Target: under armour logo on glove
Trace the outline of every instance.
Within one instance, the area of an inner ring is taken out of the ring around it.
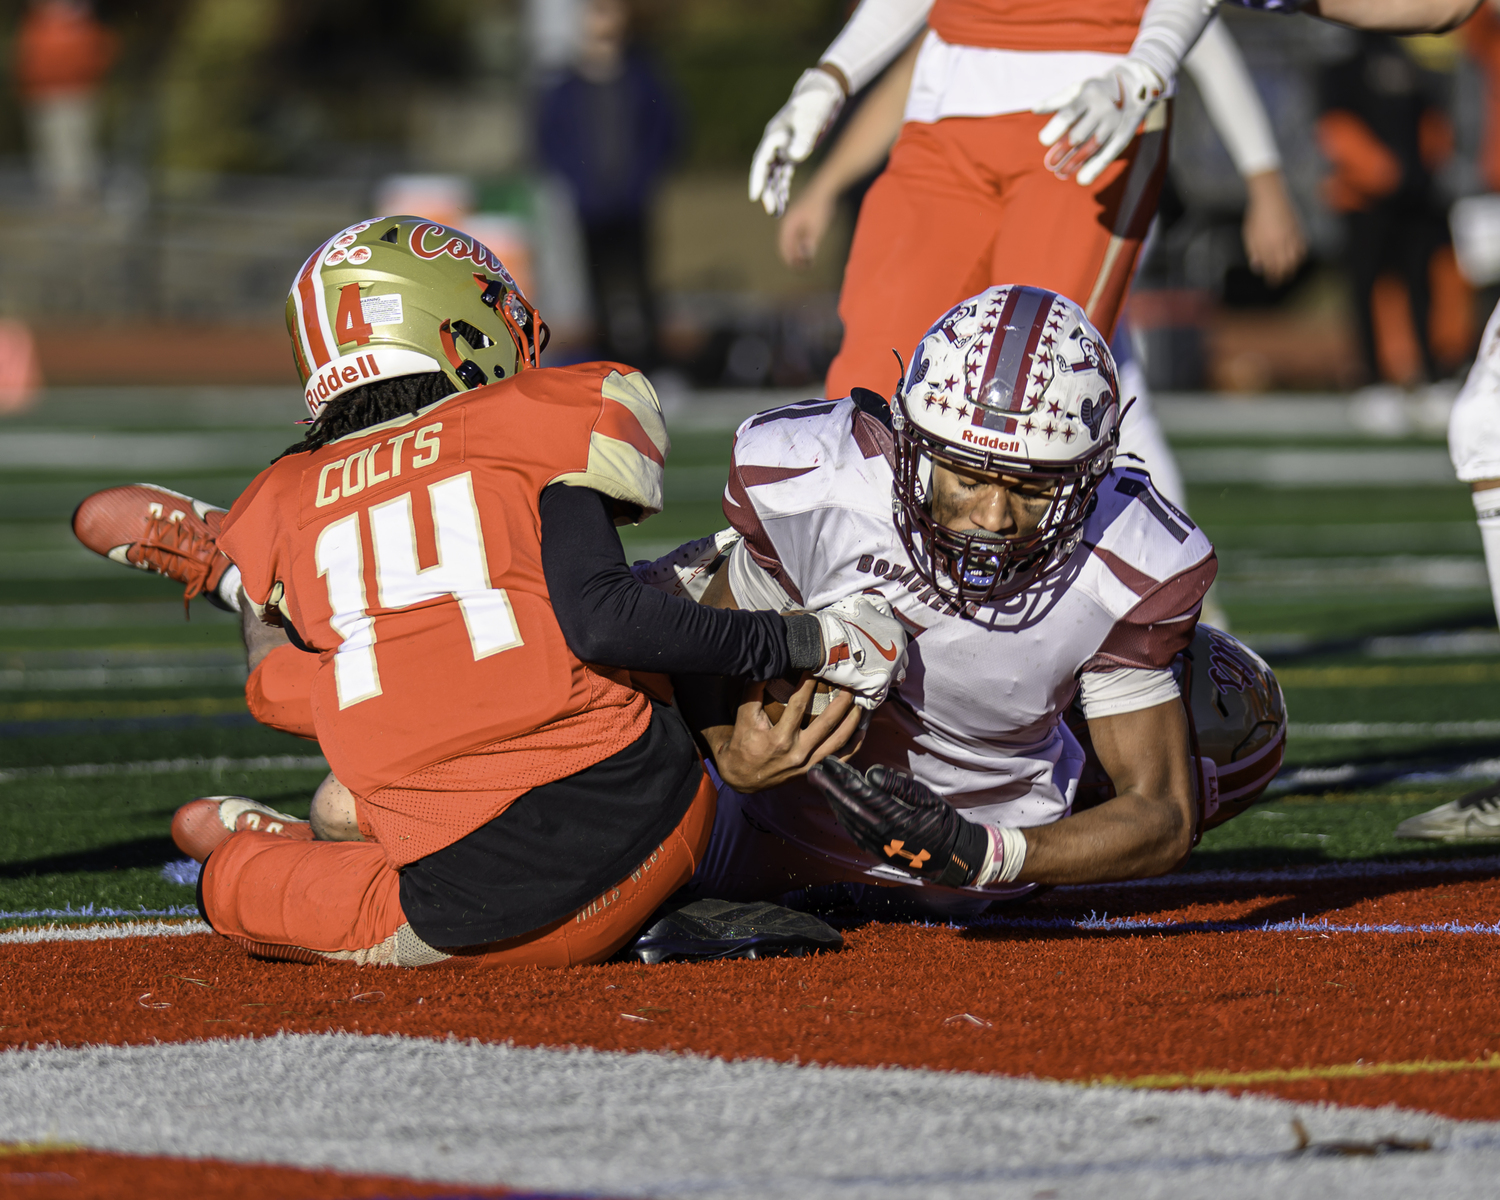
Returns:
[[[867,852],[924,880],[952,888],[972,885],[990,860],[990,835],[984,826],[968,820],[940,796],[908,774],[880,766],[872,767],[866,776],[834,757],[824,759],[807,777],[823,793],[839,823],[852,840]]]

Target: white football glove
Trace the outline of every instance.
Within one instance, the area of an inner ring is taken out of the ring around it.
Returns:
[[[821,136],[839,113],[845,101],[844,89],[829,72],[814,68],[803,72],[786,103],[769,121],[753,158],[749,181],[749,200],[760,202],[768,214],[778,216],[784,211],[795,166],[808,158]]]
[[[904,679],[907,637],[905,629],[894,615],[890,603],[882,596],[871,593],[851,596],[815,612],[820,625],[825,664],[813,672],[817,678],[855,693],[855,704],[866,709],[874,709],[884,700],[890,688]]]
[[[1034,113],[1056,113],[1038,134],[1041,145],[1053,148],[1046,158],[1047,167],[1064,179],[1085,158],[1076,176],[1079,185],[1090,186],[1104,170],[1130,144],[1149,107],[1165,92],[1166,84],[1154,69],[1135,59],[1125,58],[1103,75],[1078,84],[1034,107]],[[1066,133],[1067,143],[1057,145]]]

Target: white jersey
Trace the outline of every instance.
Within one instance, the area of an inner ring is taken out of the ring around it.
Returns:
[[[893,522],[893,439],[880,418],[845,400],[804,402],[757,415],[739,428],[723,507],[752,559],[799,605],[814,610],[857,592],[874,590],[886,596],[911,635],[906,679],[875,714],[858,761],[862,767],[878,761],[911,772],[974,820],[1019,827],[1053,822],[1068,812],[1084,756],[1061,720],[1086,673],[1167,669],[1194,632],[1202,598],[1217,571],[1214,550],[1203,532],[1153,489],[1145,472],[1117,468],[1104,479],[1078,548],[1062,568],[1022,595],[963,614],[916,575]],[[827,807],[810,787],[788,787],[745,799],[782,836],[832,849],[810,826],[832,827]],[[828,830],[853,856],[860,853],[835,830]]]

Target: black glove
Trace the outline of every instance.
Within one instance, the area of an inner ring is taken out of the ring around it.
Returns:
[[[876,765],[866,775],[830,756],[807,774],[824,795],[842,828],[855,843],[882,861],[928,881],[950,887],[967,886],[977,877],[989,848],[989,836],[984,827],[961,816],[955,808],[911,775]]]

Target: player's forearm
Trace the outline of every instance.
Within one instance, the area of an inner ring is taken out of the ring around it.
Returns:
[[[1206,110],[1237,171],[1246,179],[1280,167],[1280,157],[1268,116],[1239,49],[1220,19],[1209,24],[1183,62],[1200,93]]]
[[[839,35],[823,54],[820,65],[833,68],[849,93],[860,90],[876,77],[913,38],[925,22],[934,0],[862,0]]]
[[[1312,0],[1301,11],[1357,28],[1399,34],[1442,33],[1457,27],[1476,11],[1482,0]]]
[[[920,43],[919,38],[912,42],[874,87],[846,125],[808,187],[834,197],[877,168],[887,155],[899,134]]]
[[[1155,72],[1163,83],[1169,82],[1176,74],[1184,58],[1196,42],[1213,13],[1215,0],[1148,0],[1137,35],[1128,57],[1141,61]]]
[[[553,611],[571,650],[584,661],[651,672],[743,675],[761,679],[821,664],[821,645],[813,618],[786,618],[777,613],[717,611],[642,585],[629,571],[603,495],[588,488],[559,484],[544,490],[540,504],[542,564]]]
[[[1102,805],[1050,825],[1025,829],[1028,850],[1018,881],[1058,885],[1113,881],[1159,875],[1171,870],[1191,848],[1191,817],[1188,805],[1149,798],[1131,790]]]

